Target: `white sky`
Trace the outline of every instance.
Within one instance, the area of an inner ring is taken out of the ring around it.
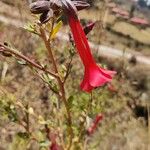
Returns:
[[[148,0],[147,4],[150,5],[150,0]]]

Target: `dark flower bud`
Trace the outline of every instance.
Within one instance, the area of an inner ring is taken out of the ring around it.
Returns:
[[[53,15],[53,10],[51,8],[50,10],[43,13],[40,17],[40,22],[43,24],[49,21],[51,17],[52,19]]]
[[[88,24],[84,27],[84,31],[86,35],[92,30],[95,24],[95,22],[94,24],[93,22]]]
[[[45,1],[44,0],[40,1],[34,2],[30,4],[30,8],[31,12],[35,14],[39,14],[47,11],[50,9],[50,2],[49,1]]]
[[[59,10],[57,9],[62,8],[62,4],[60,0],[51,0],[50,3],[50,7],[54,10]]]
[[[50,6],[53,10],[57,10],[57,9],[62,7],[62,4],[60,0],[37,0],[40,1],[49,1],[50,2]]]
[[[71,0],[61,0],[62,6],[62,8],[64,11],[68,16],[73,16],[71,17],[77,18],[77,10],[75,6]]]
[[[54,13],[54,15],[57,17],[60,15],[61,11],[62,10],[57,9],[59,10],[55,10]]]
[[[85,9],[89,7],[91,7],[89,6],[91,5],[86,2],[79,0],[75,1],[72,1],[73,3],[76,7],[78,11],[83,10],[81,9]]]

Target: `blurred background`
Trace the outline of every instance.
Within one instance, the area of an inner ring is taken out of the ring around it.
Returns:
[[[88,34],[88,38],[91,43],[92,52],[97,62],[106,67],[118,71],[112,85],[95,91],[94,99],[98,102],[96,109],[96,111],[104,112],[105,118],[93,136],[89,140],[86,149],[91,150],[146,150],[150,149],[150,128],[149,114],[150,102],[150,0],[87,0],[91,5],[91,7],[85,10],[79,12],[79,17],[83,25],[90,22],[96,22],[94,29]],[[27,144],[25,140],[24,129],[16,122],[18,115],[21,120],[22,112],[18,109],[14,109],[14,103],[18,100],[25,105],[29,103],[37,114],[41,114],[51,108],[44,109],[49,105],[52,95],[46,85],[26,67],[22,66],[13,59],[0,56],[0,150],[21,150],[26,149],[35,150],[39,149],[40,145],[34,142],[28,143],[28,149],[26,146]],[[43,62],[46,62],[45,52],[43,42],[36,36],[26,31],[23,27],[28,23],[34,20],[29,9],[29,5],[33,0],[0,0],[0,42],[7,42],[29,57],[33,57]],[[83,75],[83,68],[77,55],[74,57],[72,71],[68,80],[70,84],[67,83],[66,89],[68,93],[76,94],[79,100],[84,100],[88,98],[87,94],[80,92],[79,85]],[[54,53],[58,56],[57,60],[59,64],[65,63],[68,52],[68,41],[65,39],[68,37],[69,29],[67,23],[61,28],[60,32],[53,42]],[[40,128],[32,117],[31,119],[31,130],[34,131],[39,137],[39,133],[35,132]]]

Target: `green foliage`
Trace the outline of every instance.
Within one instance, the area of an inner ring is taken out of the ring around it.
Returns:
[[[62,21],[59,21],[53,29],[50,37],[51,39],[55,38],[56,35],[62,26],[63,25]]]
[[[2,121],[3,119],[8,120],[9,120],[13,122],[17,122],[18,120],[18,116],[15,105],[16,100],[15,99],[13,95],[9,94],[2,94],[0,97],[0,114],[2,114],[1,117]]]
[[[40,141],[40,149],[45,148],[47,149],[50,145],[51,144],[50,141],[46,140],[47,141]]]
[[[10,143],[8,150],[27,150],[29,140],[26,139],[26,136],[24,140],[24,136],[17,135],[13,137],[13,141],[11,145]]]
[[[38,32],[36,28],[36,25],[31,23],[27,23],[29,24],[25,25],[24,29],[27,30],[27,31],[38,35]]]

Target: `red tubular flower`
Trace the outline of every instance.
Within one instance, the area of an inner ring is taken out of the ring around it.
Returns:
[[[88,42],[86,36],[80,23],[78,19],[70,15],[68,15],[69,23],[73,36],[76,47],[83,63],[85,68],[85,71],[84,78],[80,86],[83,91],[90,92],[95,88],[101,86],[102,86],[106,83],[111,81],[113,76],[113,75],[117,72],[113,71],[106,70],[98,66],[92,56]]]

